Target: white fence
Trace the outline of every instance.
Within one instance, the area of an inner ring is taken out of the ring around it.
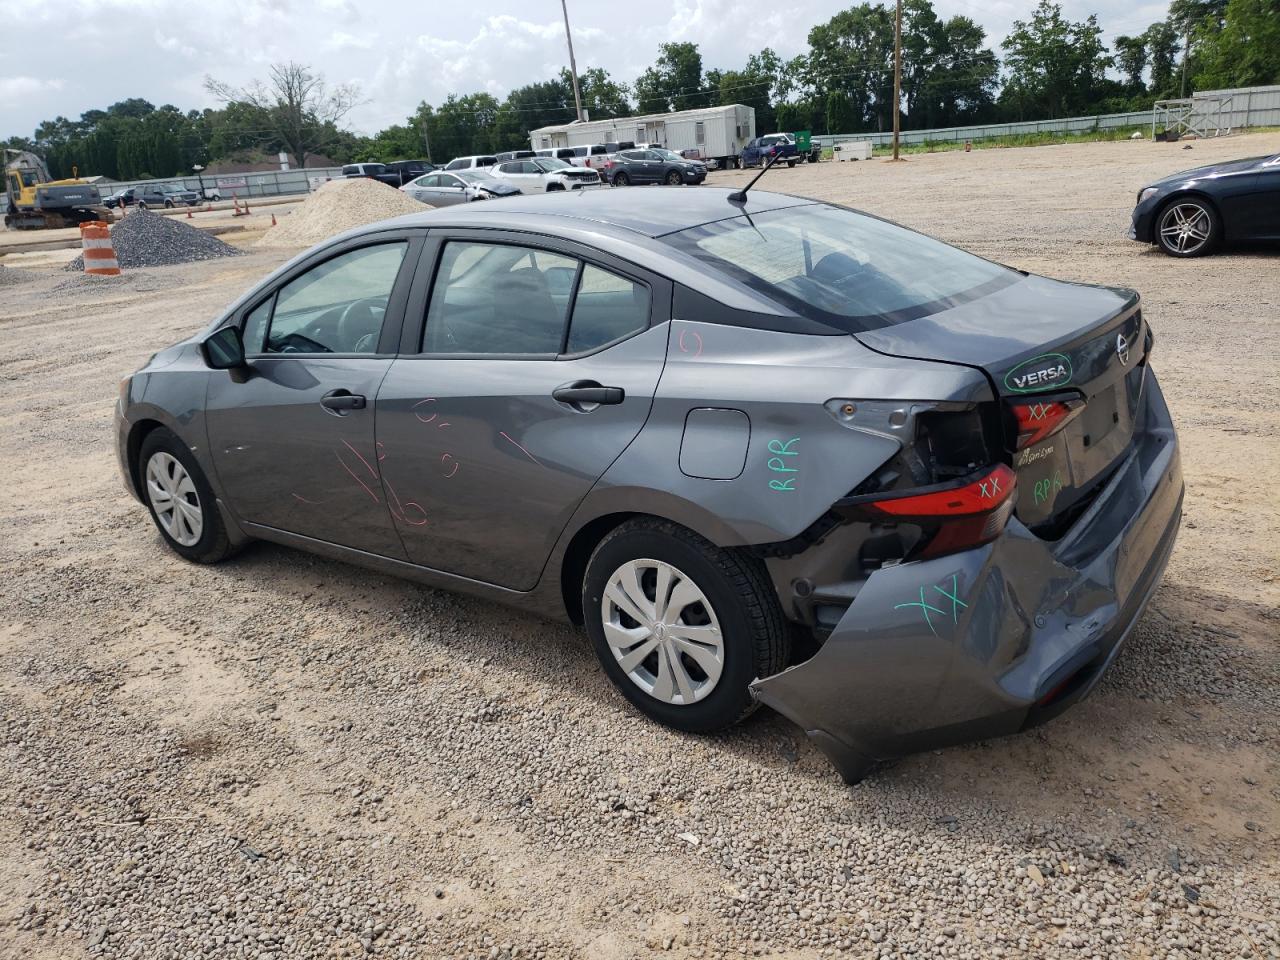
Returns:
[[[904,144],[916,144],[928,142],[957,142],[1023,134],[1047,133],[1084,133],[1089,131],[1130,127],[1150,127],[1153,117],[1153,111],[1142,111],[1035,121],[902,131],[899,140]],[[1221,113],[1223,130],[1262,126],[1280,126],[1280,85],[1195,93],[1193,100],[1230,98]],[[876,145],[892,144],[892,132],[868,132],[814,136],[813,141],[829,148],[838,142],[850,140],[867,140]]]
[[[302,194],[308,193],[318,184],[330,179],[342,178],[342,167],[325,167],[280,171],[211,175],[207,174],[145,180],[124,181],[100,184],[99,189],[104,197],[125,188],[149,184],[179,185],[187,189],[199,191],[203,185],[206,197],[216,192],[222,199],[229,199],[233,196],[242,199]]]

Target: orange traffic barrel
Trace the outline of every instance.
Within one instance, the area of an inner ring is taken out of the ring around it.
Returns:
[[[111,242],[109,225],[101,221],[90,221],[80,224],[82,240],[84,270],[86,274],[109,276],[116,276],[122,274]]]

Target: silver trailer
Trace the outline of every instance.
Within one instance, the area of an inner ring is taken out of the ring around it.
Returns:
[[[530,146],[535,150],[619,142],[644,143],[663,146],[678,153],[695,150],[698,158],[715,162],[721,168],[739,166],[742,149],[756,135],[754,108],[739,104],[725,106],[656,114],[572,123],[541,128],[530,132]]]

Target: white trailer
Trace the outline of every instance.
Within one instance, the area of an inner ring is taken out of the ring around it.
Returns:
[[[565,124],[541,128],[530,132],[530,145],[534,150],[608,143],[644,143],[663,146],[678,153],[695,150],[699,159],[714,160],[721,168],[738,166],[743,148],[756,135],[754,108],[739,104],[726,106]]]

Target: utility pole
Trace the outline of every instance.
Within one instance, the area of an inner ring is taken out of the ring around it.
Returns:
[[[569,52],[572,84],[575,101],[576,116],[579,122],[585,121],[582,105],[571,34],[567,9],[567,0],[561,0]]]
[[[902,0],[897,0],[895,19],[894,48],[894,82],[893,105],[893,161],[899,161],[901,75],[901,35],[902,13]]]
[[[1185,98],[1186,94],[1186,85],[1187,65],[1189,50],[1189,23],[1184,26],[1184,46],[1182,64],[1180,97]]]
[[[426,117],[422,117],[419,122],[425,150],[426,154],[426,158],[428,162],[432,162],[431,156],[427,123]]]

